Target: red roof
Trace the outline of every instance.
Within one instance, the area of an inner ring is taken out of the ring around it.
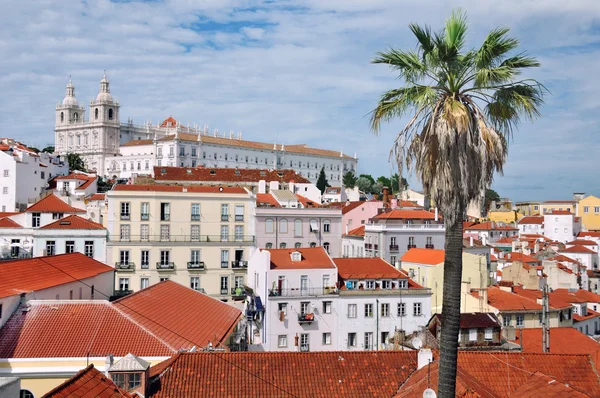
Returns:
[[[300,203],[306,208],[311,208],[322,207],[322,205],[312,200],[300,195],[297,194],[295,195]]]
[[[507,244],[512,245],[512,244],[515,240],[516,237],[512,238],[506,237],[499,239],[494,243],[499,244]]]
[[[151,375],[155,384],[161,386],[152,398],[175,397],[343,397],[353,398],[376,397],[392,397],[416,367],[416,353],[405,351],[383,351],[375,352],[364,351],[360,352],[313,352],[309,353],[289,352],[267,352],[213,353],[203,352],[178,354],[173,358],[151,368]]]
[[[310,269],[331,268],[335,268],[335,265],[325,250],[321,247],[316,247],[312,248],[284,249],[260,249],[270,252],[271,264],[271,269]],[[299,252],[301,253],[301,261],[292,261],[292,253]]]
[[[508,225],[502,225],[495,222],[493,222],[489,221],[489,222],[480,223],[465,227],[465,230],[498,230],[517,231],[518,229]]]
[[[13,220],[7,217],[2,217],[4,218],[0,218],[0,228],[23,228],[22,226]]]
[[[344,236],[360,237],[364,237],[365,235],[365,227],[366,226],[362,225],[361,226],[352,230],[351,230],[346,234]]]
[[[345,202],[333,202],[328,204],[329,208],[330,207],[340,208],[342,212],[342,215],[346,214],[359,207],[365,203],[368,203],[365,201],[347,201]]]
[[[544,218],[545,217],[537,215],[539,216],[526,216],[522,218],[518,221],[518,224],[536,224],[540,225],[544,223]]]
[[[562,289],[554,289],[549,295],[559,296],[559,295],[563,297],[565,301],[572,302],[572,303],[579,302],[584,303],[582,302],[600,303],[600,295],[583,289],[578,289],[575,291],[571,291],[568,289],[560,288]]]
[[[600,314],[592,310],[588,309],[586,315],[573,314],[574,323],[575,322],[579,322],[586,321],[591,319],[600,317]]]
[[[239,187],[200,186],[186,186],[164,185],[133,185],[119,184],[114,187],[114,191],[130,191],[134,192],[136,191],[143,192],[141,191],[156,192],[178,192],[201,193],[212,193],[235,194],[245,194],[249,193],[243,188]]]
[[[546,200],[548,201],[544,201],[543,204],[566,204],[566,203],[570,204],[574,204],[578,201],[572,200]]]
[[[333,260],[337,267],[339,277],[346,279],[394,279],[405,278],[407,277],[405,273],[400,271],[379,257],[367,257],[363,258],[334,258]]]
[[[576,329],[571,327],[554,327],[550,329],[550,352],[554,354],[589,354],[600,350],[600,344],[590,337],[580,332]],[[524,328],[516,334],[517,338],[514,342],[522,345],[523,352],[528,353],[542,353],[542,328]],[[519,338],[522,334],[522,340]]]
[[[86,213],[86,211],[81,209],[76,208],[68,204],[53,194],[50,194],[35,203],[31,206],[26,209],[26,212],[53,213]]]
[[[581,239],[577,239],[575,240],[570,242],[564,243],[567,245],[584,245],[582,246],[590,245],[594,245],[592,246],[598,245],[598,243],[594,241],[590,240]]]
[[[163,121],[160,125],[160,127],[175,127],[178,125],[178,121],[171,116],[168,117],[168,118]]]
[[[573,213],[567,210],[553,210],[548,214],[555,215],[574,215]]]
[[[79,279],[86,279],[107,272],[115,272],[113,268],[80,253],[73,253],[60,255],[0,262],[0,298],[41,290],[64,284],[74,282]]]
[[[445,255],[445,251],[440,249],[411,248],[401,258],[402,262],[407,262],[420,264],[433,265],[437,265],[444,262]]]
[[[487,291],[488,299],[488,304],[496,308],[501,312],[506,311],[533,310],[541,310],[543,307],[534,300],[515,293],[505,291],[497,287],[490,286]],[[477,297],[479,296],[475,293],[471,293]]]
[[[257,206],[266,206],[264,205],[275,207],[281,207],[281,206],[278,201],[274,198],[272,194],[256,194],[256,200]]]
[[[553,397],[558,398],[566,397],[575,398],[581,397],[582,398],[589,397],[589,395],[578,391],[567,384],[559,382],[552,377],[536,372],[522,385],[515,391],[514,396],[523,397],[544,397],[549,398]]]
[[[42,396],[42,398],[68,398],[73,397],[88,398],[132,398],[132,395],[116,386],[112,380],[103,373],[94,368],[94,364],[91,364],[63,383]]]
[[[20,214],[22,213],[16,212],[0,212],[0,218],[9,217],[15,215]]]
[[[55,179],[60,180],[73,180],[84,181],[81,185],[76,188],[78,190],[83,190],[85,189],[95,181],[96,181],[97,177],[96,175],[89,175],[78,173],[71,173],[71,174],[64,176],[59,176]]]
[[[152,139],[149,139],[145,140],[133,140],[121,145],[126,147],[133,146],[152,145],[154,141]]]
[[[578,238],[585,237],[593,237],[600,238],[600,231],[588,231],[584,232],[579,232],[577,236]]]
[[[576,245],[571,247],[560,250],[558,251],[561,253],[590,253],[595,254],[596,252],[584,246],[580,245]]]
[[[528,255],[523,253],[517,252],[512,252],[507,254],[505,258],[508,262],[509,259],[512,262],[517,261],[521,262],[525,264],[534,265],[540,265],[543,263],[542,262],[534,257]]]
[[[258,169],[218,168],[207,168],[201,167],[197,168],[175,167],[168,167],[154,166],[154,177],[156,181],[176,181],[219,182],[256,183],[262,180],[267,182],[276,181],[283,183],[288,183],[292,181],[296,183],[310,183],[310,181],[291,169],[280,170]]]
[[[572,308],[571,301],[567,300],[564,296],[550,292],[548,296],[550,308],[559,309]],[[515,286],[513,289],[514,293],[520,296],[533,300],[537,303],[542,299],[542,294],[541,290],[535,289],[525,289],[521,286]]]
[[[0,331],[0,358],[27,358],[86,357],[90,352],[99,357],[108,355],[123,356],[130,352],[140,356],[167,356],[175,354],[181,349],[202,348],[211,343],[216,347],[224,343],[239,320],[242,312],[227,304],[172,281],[164,281],[113,302],[103,300],[89,301],[68,300],[60,301],[28,301],[29,311],[17,310]]]
[[[92,195],[87,198],[90,201],[104,201],[105,199],[105,194],[104,194],[97,193]]]
[[[374,217],[376,219],[414,219],[435,220],[435,214],[429,211],[423,210],[410,210],[394,209],[396,210],[387,211],[379,214]]]
[[[75,215],[70,215],[54,222],[46,225],[39,229],[49,229],[56,230],[54,229],[69,230],[101,230],[105,229],[102,225],[92,221],[87,220],[79,216]]]

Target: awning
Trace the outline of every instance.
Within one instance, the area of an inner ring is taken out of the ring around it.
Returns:
[[[310,222],[310,226],[311,232],[319,230],[318,225],[316,220],[311,220]]]

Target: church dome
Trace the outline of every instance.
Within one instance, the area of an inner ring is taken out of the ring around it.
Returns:
[[[106,72],[104,72],[104,75],[100,83],[100,90],[96,98],[96,102],[111,102],[114,100],[113,99],[110,93],[109,82],[106,76]]]
[[[75,97],[75,88],[72,82],[71,78],[69,78],[69,81],[66,87],[66,94],[62,102],[62,105],[67,106],[78,106],[78,102]]]
[[[101,92],[97,95],[96,100],[96,102],[111,102],[113,101],[112,96],[109,92]]]

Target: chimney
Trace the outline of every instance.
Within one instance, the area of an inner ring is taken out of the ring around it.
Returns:
[[[473,236],[470,236],[469,239],[469,246],[472,247],[473,247]]]
[[[110,367],[114,364],[114,356],[111,354],[110,354],[106,357],[105,362],[105,375],[108,376],[108,371]]]
[[[293,193],[295,193],[295,181],[293,180],[292,179],[289,183],[289,190]]]
[[[438,209],[436,206],[435,211],[435,222],[438,222],[439,217],[438,216]]]
[[[418,353],[418,365],[417,369],[421,369],[426,366],[427,366],[433,361],[433,357],[431,349],[427,348],[421,348]]]
[[[389,207],[389,200],[390,202],[389,193],[389,188],[384,186],[382,189],[382,194],[383,198],[382,199],[384,208],[385,207]]]
[[[266,192],[266,181],[264,180],[260,180],[258,184],[258,193],[261,194],[265,194]]]
[[[279,182],[277,181],[270,181],[269,183],[269,187],[270,191],[277,190],[279,190]]]
[[[391,200],[391,208],[394,209],[398,207],[398,199],[394,198],[392,199]]]

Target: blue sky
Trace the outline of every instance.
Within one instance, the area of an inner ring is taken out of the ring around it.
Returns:
[[[85,104],[96,95],[103,70],[107,70],[113,95],[121,100],[121,120],[131,117],[135,123],[154,122],[172,115],[183,123],[198,123],[223,132],[242,131],[245,139],[282,143],[302,143],[359,155],[359,171],[376,175],[389,175],[388,153],[396,132],[405,124],[404,118],[385,125],[379,137],[369,133],[368,114],[383,91],[401,84],[387,68],[368,63],[375,52],[391,47],[413,48],[415,43],[407,27],[410,21],[439,28],[453,7],[462,7],[468,14],[470,23],[469,46],[479,45],[488,30],[500,25],[511,26],[513,35],[522,40],[522,48],[540,59],[542,67],[531,75],[544,83],[552,93],[542,111],[543,118],[533,123],[523,122],[512,141],[504,175],[496,177],[493,186],[500,194],[517,200],[569,198],[577,190],[600,196],[598,179],[600,144],[600,4],[595,0],[564,1],[552,0],[456,1],[443,6],[440,1],[316,0],[255,1],[251,0],[77,1],[30,0],[11,4],[0,17],[0,86],[5,97],[0,112],[2,136],[10,136],[40,147],[53,142],[54,105],[63,97],[68,75],[72,75],[78,100]],[[413,186],[418,187],[418,182],[409,177]]]

